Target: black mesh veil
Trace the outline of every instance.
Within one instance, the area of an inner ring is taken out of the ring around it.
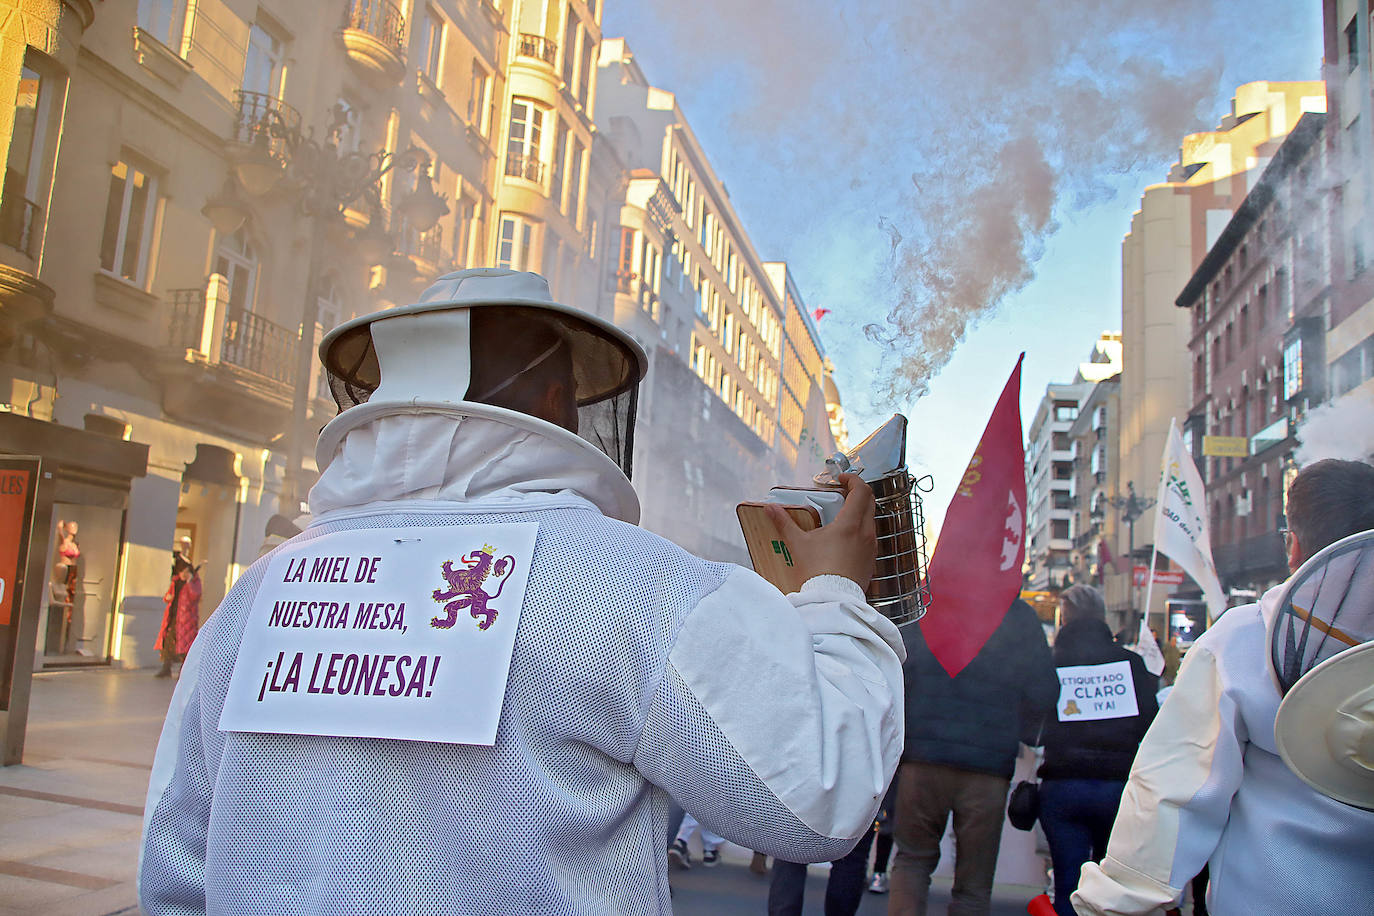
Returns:
[[[578,416],[578,435],[610,457],[629,478],[631,474],[640,367],[636,354],[621,342],[594,325],[562,310],[501,304],[473,304],[470,309],[500,309],[524,323],[550,329],[569,346]],[[369,324],[362,324],[348,329],[329,344],[323,356],[324,367],[332,396],[341,411],[366,403],[381,383],[381,372]]]
[[[1346,538],[1326,548],[1300,569],[1284,593],[1271,630],[1270,641],[1271,662],[1282,692],[1286,694],[1301,677],[1321,662],[1352,647],[1374,639],[1374,530]]]

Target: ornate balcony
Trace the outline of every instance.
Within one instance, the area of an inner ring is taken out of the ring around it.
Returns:
[[[179,383],[167,386],[164,406],[172,414],[188,418],[211,416],[233,418],[229,423],[248,432],[270,435],[281,430],[290,418],[299,334],[250,310],[230,306],[228,282],[219,274],[212,275],[206,288],[170,290],[169,352],[164,362],[164,371]]]
[[[425,281],[431,280],[440,273],[440,265],[444,263],[442,225],[437,225],[425,232],[419,232],[402,222],[398,230],[398,246],[395,254],[408,260],[416,278]]]
[[[237,107],[235,121],[229,140],[227,152],[244,187],[252,196],[260,195],[271,189],[284,170],[288,152],[288,135],[298,131],[302,120],[298,110],[269,94],[236,90]]]
[[[364,80],[378,89],[391,87],[399,84],[405,74],[406,52],[406,24],[404,13],[393,3],[382,0],[349,0],[346,8],[344,24],[339,34],[344,46],[350,63]]]
[[[514,154],[509,154],[506,161],[505,172],[507,176],[521,178],[536,183],[541,183],[544,164],[536,155]]]
[[[553,67],[557,56],[557,43],[553,40],[540,35],[521,32],[519,36],[517,49],[519,56],[541,60]]]

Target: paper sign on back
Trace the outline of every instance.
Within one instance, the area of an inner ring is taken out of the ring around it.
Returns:
[[[250,610],[219,724],[220,730],[409,739],[481,745],[494,744],[538,527],[534,522],[517,524],[352,530],[331,533],[289,545],[273,557]]]
[[[1129,661],[1124,660],[1105,664],[1057,667],[1061,690],[1058,702],[1058,718],[1060,722],[1083,721],[1133,717],[1139,714]]]

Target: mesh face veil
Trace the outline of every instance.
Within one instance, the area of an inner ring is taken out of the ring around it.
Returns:
[[[1337,654],[1374,639],[1374,532],[1364,532],[1340,540],[1321,551],[1303,564],[1283,593],[1269,632],[1271,664],[1281,692],[1286,694],[1308,671]]]
[[[351,321],[328,333],[319,350],[331,393],[342,414],[334,423],[367,404],[375,414],[382,404],[458,409],[485,402],[511,409],[503,400],[515,389],[561,371],[563,382],[570,384],[576,408],[576,434],[603,452],[630,477],[638,386],[647,369],[647,356],[633,339],[612,324],[551,299],[546,281],[537,274],[478,268],[443,276],[412,305],[383,311]],[[511,366],[475,384],[475,368],[494,353],[511,357]],[[481,340],[473,328],[496,325],[516,330],[496,339]],[[532,413],[526,414],[548,422],[559,421]]]

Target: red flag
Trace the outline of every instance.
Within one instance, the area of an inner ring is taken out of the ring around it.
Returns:
[[[1019,401],[1022,353],[1001,395],[947,511],[929,568],[932,597],[931,607],[920,622],[922,633],[932,653],[951,677],[955,676],[976,656],[1001,621],[1021,588],[1024,553],[1026,500],[1024,458]]]
[[[831,309],[827,308],[818,308],[812,311],[814,320],[818,322],[827,315],[831,313]]]

